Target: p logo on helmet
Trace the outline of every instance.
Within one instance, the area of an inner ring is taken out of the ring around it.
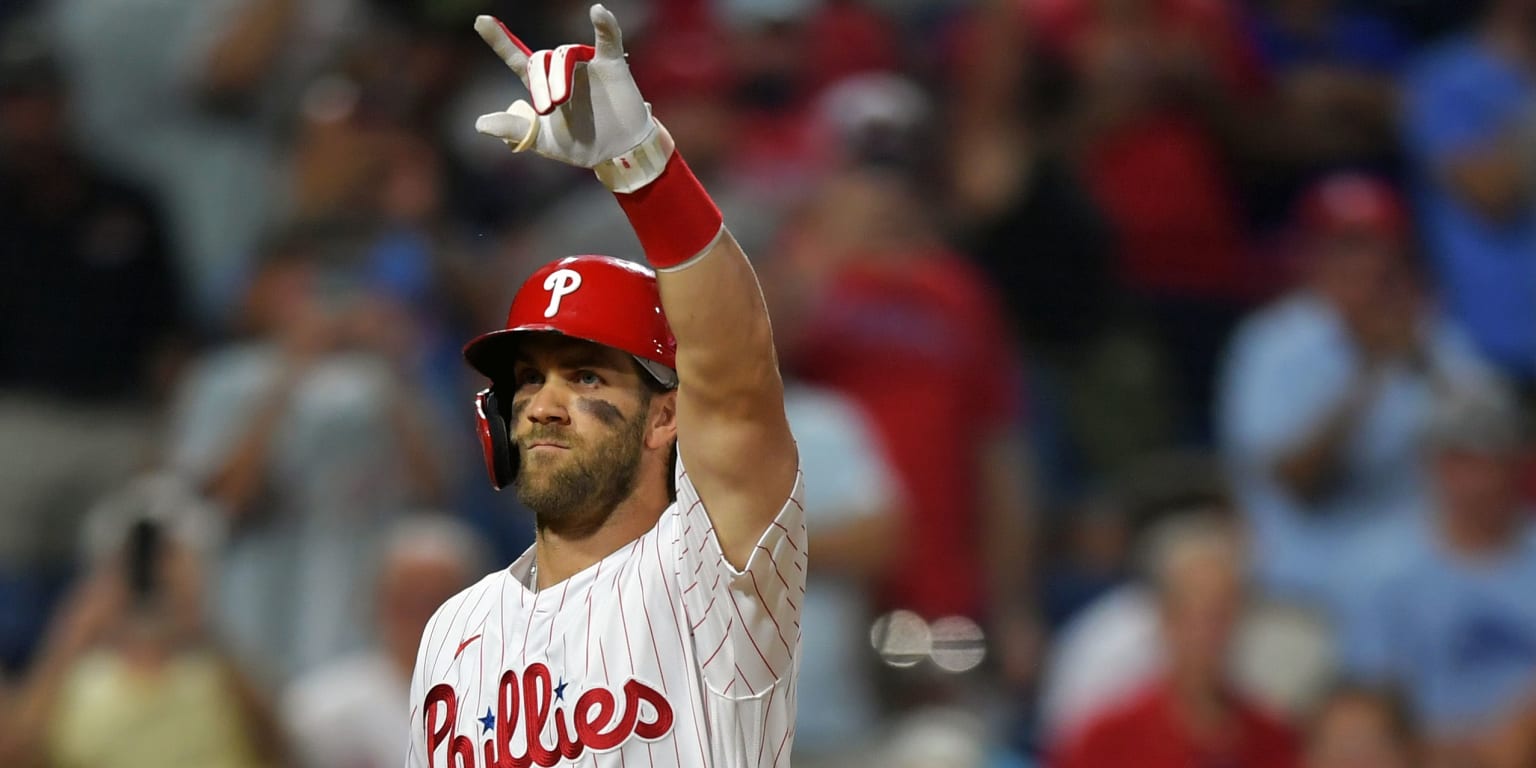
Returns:
[[[581,285],[582,279],[580,273],[571,269],[559,269],[549,274],[543,283],[544,290],[551,292],[549,303],[543,313],[544,318],[553,318],[559,311],[561,299],[577,290]]]

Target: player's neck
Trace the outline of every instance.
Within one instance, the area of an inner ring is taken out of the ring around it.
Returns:
[[[618,505],[602,526],[594,532],[581,536],[567,536],[545,529],[537,533],[535,545],[535,590],[547,589],[564,581],[632,542],[654,527],[669,503],[665,488],[645,483]]]

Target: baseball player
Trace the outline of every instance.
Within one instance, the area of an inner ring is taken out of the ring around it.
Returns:
[[[537,517],[537,542],[522,557],[442,605],[424,633],[412,682],[408,767],[471,768],[498,766],[657,766],[737,768],[787,765],[792,746],[800,611],[806,575],[806,543],[797,452],[787,423],[768,317],[754,272],[714,206],[642,99],[625,63],[618,22],[603,6],[591,7],[596,43],[531,52],[496,19],[482,15],[475,28],[527,86],[532,99],[480,118],[477,129],[522,150],[590,169],[614,193],[655,269],[603,256],[574,256],[548,264],[528,278],[514,298],[505,328],[479,337],[464,349],[468,362],[492,381],[476,402],[487,467],[496,488],[511,486]]]

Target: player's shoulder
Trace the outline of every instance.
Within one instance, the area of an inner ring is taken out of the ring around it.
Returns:
[[[505,580],[510,578],[506,568],[501,568],[486,575],[478,581],[451,597],[439,606],[429,621],[427,632],[431,634],[451,626],[468,621],[471,607],[482,602],[486,594],[503,588]]]

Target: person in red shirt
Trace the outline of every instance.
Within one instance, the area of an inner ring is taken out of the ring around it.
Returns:
[[[1180,415],[1185,439],[1209,439],[1209,408],[1216,361],[1228,331],[1247,307],[1267,291],[1272,278],[1249,242],[1240,173],[1266,144],[1267,77],[1255,47],[1243,32],[1239,4],[1222,0],[1021,0],[1024,27],[1044,58],[1069,73],[1075,90],[1059,126],[1084,184],[1109,221],[1117,246],[1117,274],[1157,333],[1175,385],[1173,410]]]
[[[1150,535],[1149,560],[1159,603],[1167,657],[1162,678],[1122,703],[1109,708],[1063,741],[1050,760],[1052,768],[1283,768],[1294,768],[1300,757],[1298,739],[1291,729],[1235,690],[1228,673],[1234,631],[1243,605],[1241,542],[1231,522],[1205,513],[1193,513],[1166,521]]]
[[[1008,334],[997,298],[978,270],[939,241],[926,217],[930,212],[901,173],[865,168],[832,177],[787,231],[769,267],[767,284],[786,363],[803,380],[846,393],[866,410],[905,492],[899,544],[876,601],[882,610],[909,609],[930,620],[957,614],[987,624],[1004,677],[1021,682],[1028,674],[1033,616],[1029,595],[1028,475],[1019,425],[1023,384],[1018,349]]]

